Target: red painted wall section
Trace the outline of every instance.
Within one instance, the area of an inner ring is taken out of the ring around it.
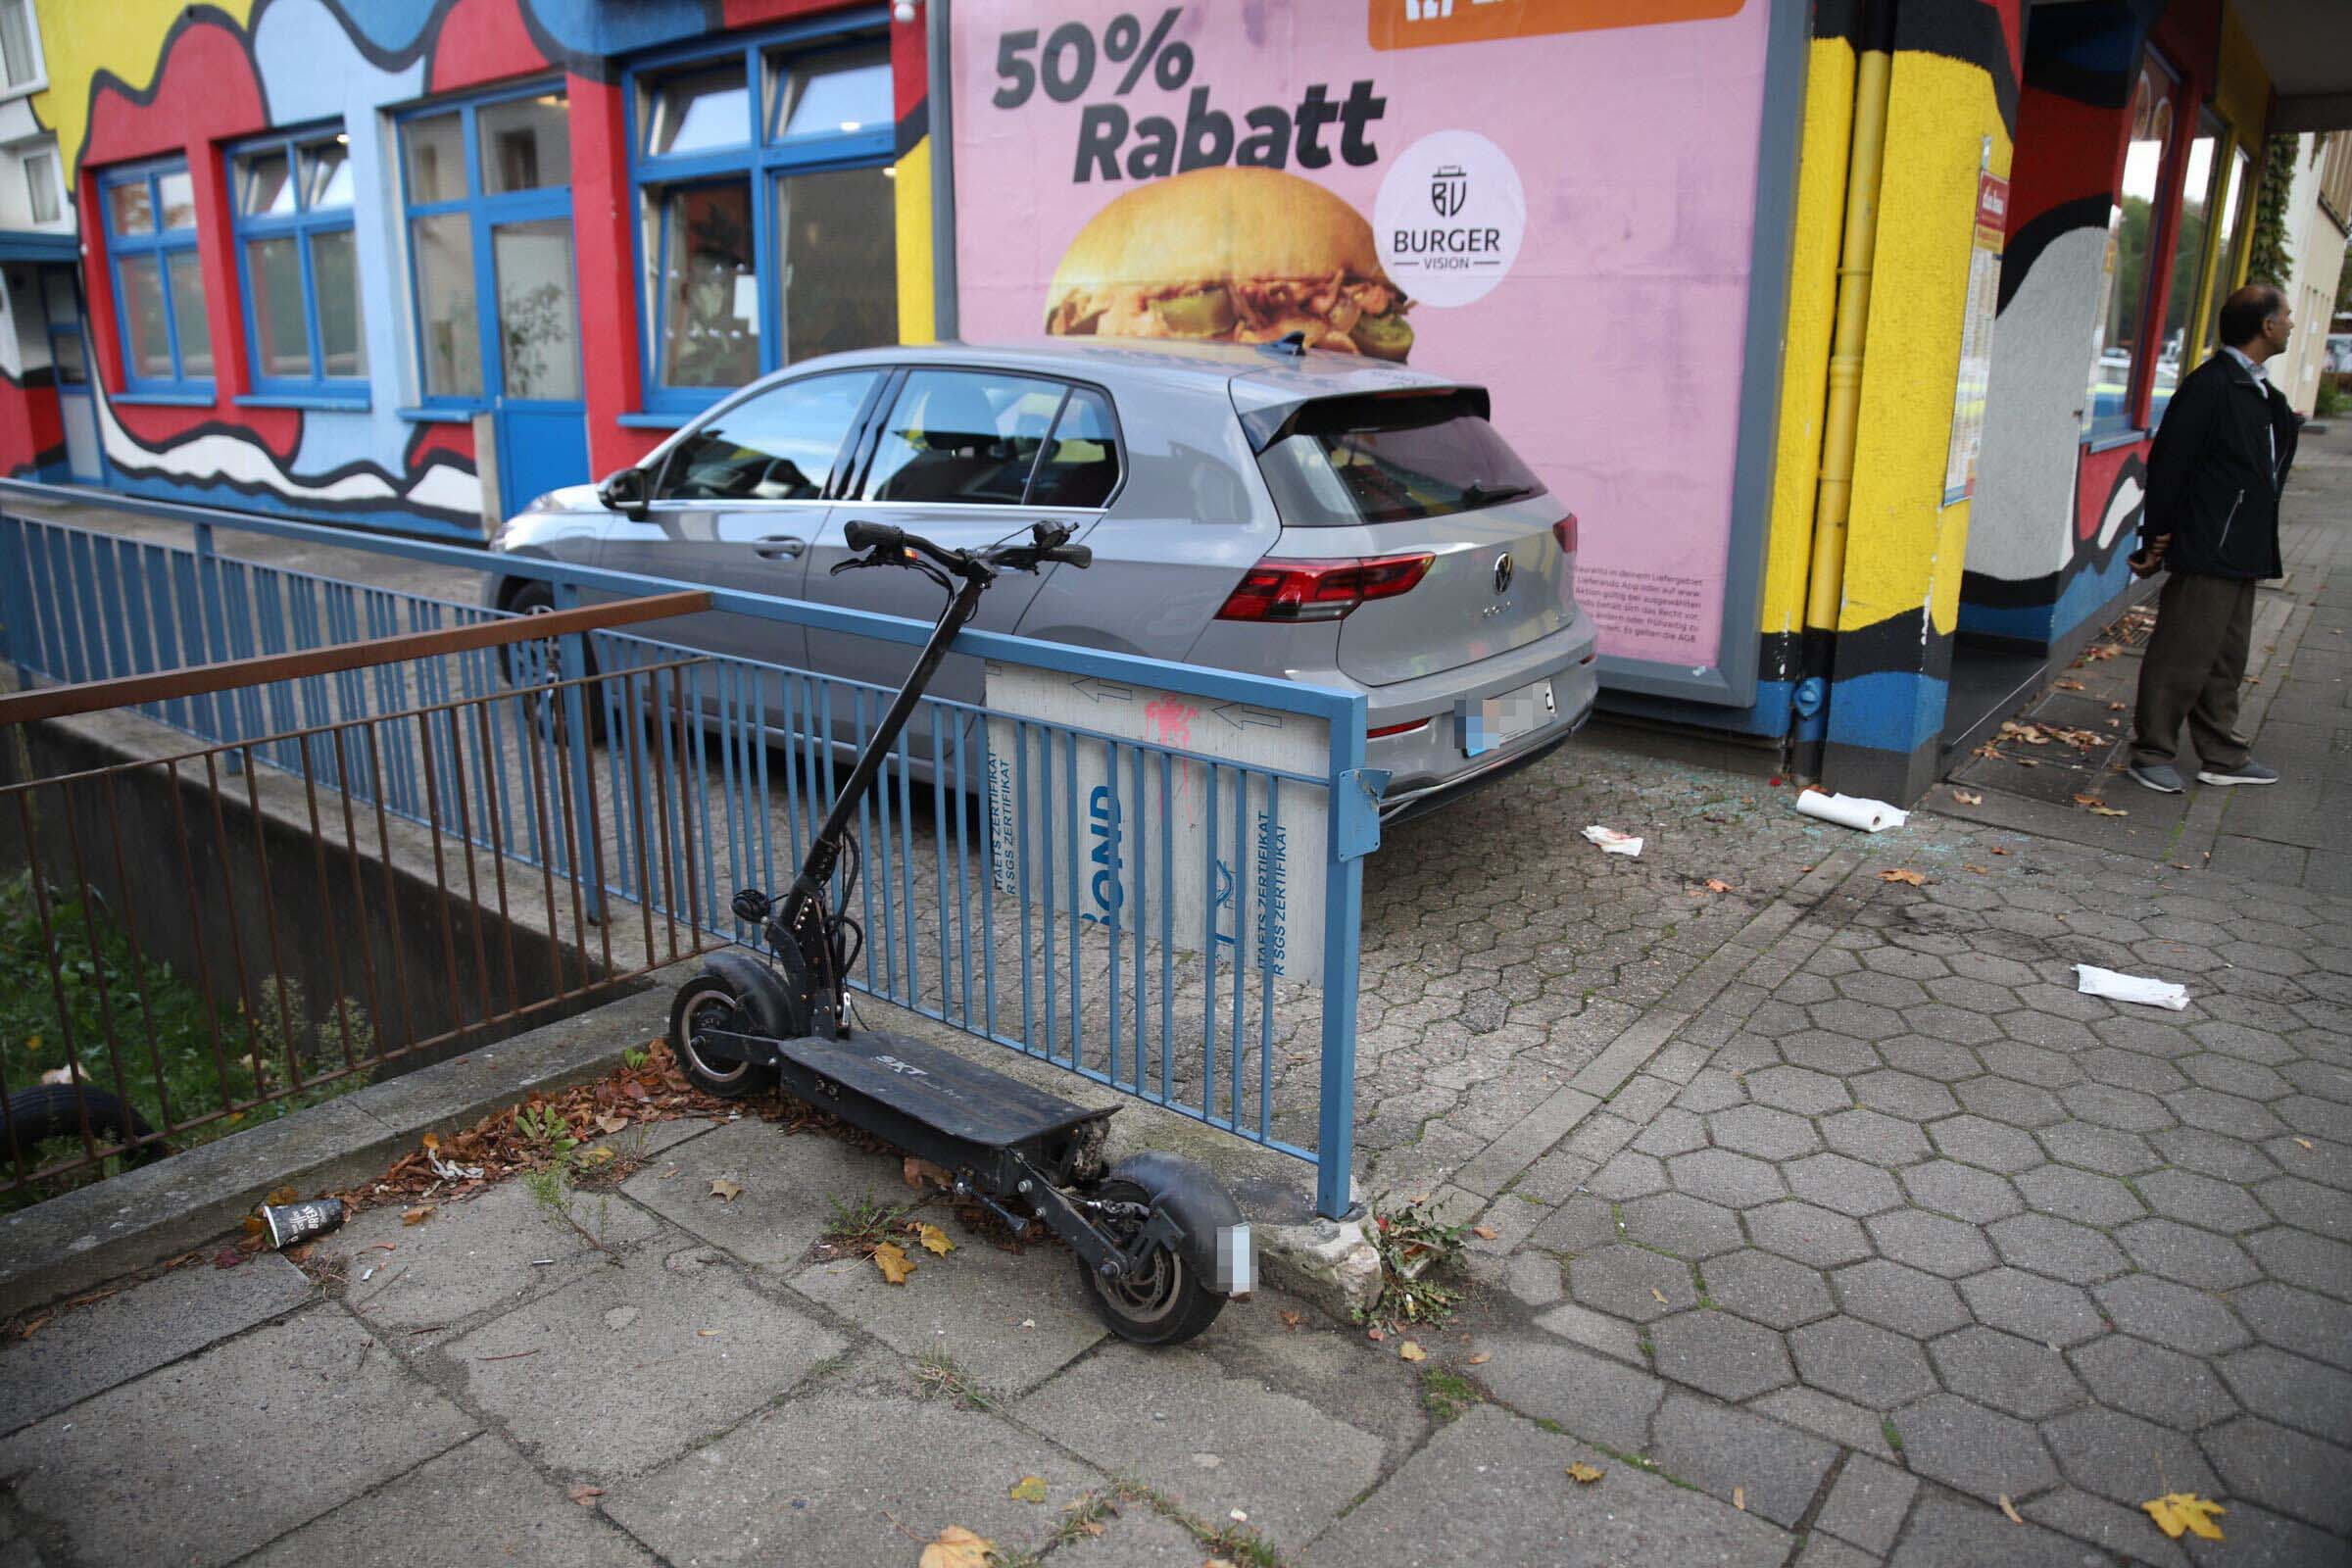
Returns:
[[[429,71],[429,90],[436,94],[481,85],[546,69],[548,62],[526,29],[515,0],[457,0],[436,30]]]
[[[781,21],[838,8],[839,0],[723,0],[721,25],[728,29]]]
[[[43,458],[61,458],[63,453],[64,433],[57,393],[53,384],[26,385],[7,376],[0,376],[0,475],[30,475]]]
[[[599,476],[636,463],[657,445],[662,432],[621,426],[617,416],[637,409],[642,381],[622,94],[618,86],[576,75],[569,79],[575,242],[582,340],[592,348],[583,358],[591,475]]]
[[[2130,460],[2144,463],[2151,441],[2141,441],[2095,452],[2085,451],[2079,467],[2075,518],[2078,540],[2086,544],[2094,539],[2103,524],[2106,507],[2118,473]]]
[[[903,126],[909,115],[923,107],[927,96],[927,29],[919,10],[914,20],[906,24],[893,23],[888,33],[893,79],[894,121]]]
[[[419,473],[437,457],[446,457],[468,471],[473,470],[476,460],[476,445],[470,423],[418,422],[415,427],[403,456],[402,467],[410,474]]]

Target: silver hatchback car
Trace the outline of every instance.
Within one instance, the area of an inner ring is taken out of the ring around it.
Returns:
[[[852,519],[902,526],[955,549],[989,545],[1042,517],[1068,523],[1093,553],[1092,569],[1006,574],[984,599],[976,624],[994,630],[1362,692],[1368,704],[1367,765],[1392,770],[1384,815],[1409,814],[1548,752],[1582,726],[1595,699],[1594,628],[1572,595],[1578,524],[1492,427],[1486,392],[1395,365],[1279,346],[1160,345],[1056,338],[1031,345],[897,347],[814,359],[744,388],[677,431],[634,470],[543,496],[502,529],[494,550],[932,620],[938,592],[913,572],[833,573]],[[911,649],[712,613],[643,629],[676,643],[848,679],[894,686],[911,665]],[[485,602],[523,611],[548,603],[544,585],[493,573]],[[956,658],[933,681],[936,696],[980,701],[980,662]]]

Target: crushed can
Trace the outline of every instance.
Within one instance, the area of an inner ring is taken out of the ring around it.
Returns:
[[[322,1199],[262,1207],[261,1212],[273,1250],[281,1250],[338,1228],[345,1218],[345,1204],[339,1199]]]

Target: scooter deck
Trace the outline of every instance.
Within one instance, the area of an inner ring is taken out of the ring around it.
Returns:
[[[776,1042],[778,1054],[797,1066],[855,1093],[886,1104],[948,1137],[989,1148],[1006,1148],[1033,1139],[1059,1133],[1112,1113],[1110,1108],[1089,1109],[984,1067],[922,1041],[875,1032],[860,1032],[847,1040],[807,1037]]]

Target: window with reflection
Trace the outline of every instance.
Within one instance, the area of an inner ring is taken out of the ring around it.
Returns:
[[[2145,57],[2134,88],[2121,187],[2111,208],[2108,237],[2106,298],[2094,341],[2094,355],[2083,413],[2084,430],[2093,437],[2127,431],[2137,426],[2131,398],[2140,365],[2151,357],[2149,295],[2158,244],[2158,201],[2166,172],[2166,156],[2173,139],[2179,83],[2152,50]]]
[[[2238,277],[2245,236],[2250,232],[2254,186],[2251,156],[2245,146],[2233,138],[2227,169],[2227,184],[2218,208],[2219,236],[2215,254],[2217,270],[2203,328],[2203,354],[2209,355],[2219,347],[2219,318],[2221,308]]]
[[[214,359],[199,262],[193,190],[184,163],[175,162],[103,171],[97,178],[121,335],[126,391],[136,394],[210,398],[213,394]]]
[[[2190,340],[2216,200],[2218,132],[2210,118],[2188,148],[2179,219],[2173,230],[2170,281],[2151,392],[2148,424],[2158,425],[2195,347]]]
[[[367,396],[367,365],[354,235],[353,191],[347,135],[337,129],[281,134],[232,150],[230,167],[232,206],[250,359],[257,390],[269,394],[325,397],[360,402]]]
[[[690,413],[768,371],[820,354],[898,341],[894,137],[888,47],[875,37],[784,42],[769,35],[641,63],[626,74],[632,121],[631,176],[641,226],[647,409]]]

